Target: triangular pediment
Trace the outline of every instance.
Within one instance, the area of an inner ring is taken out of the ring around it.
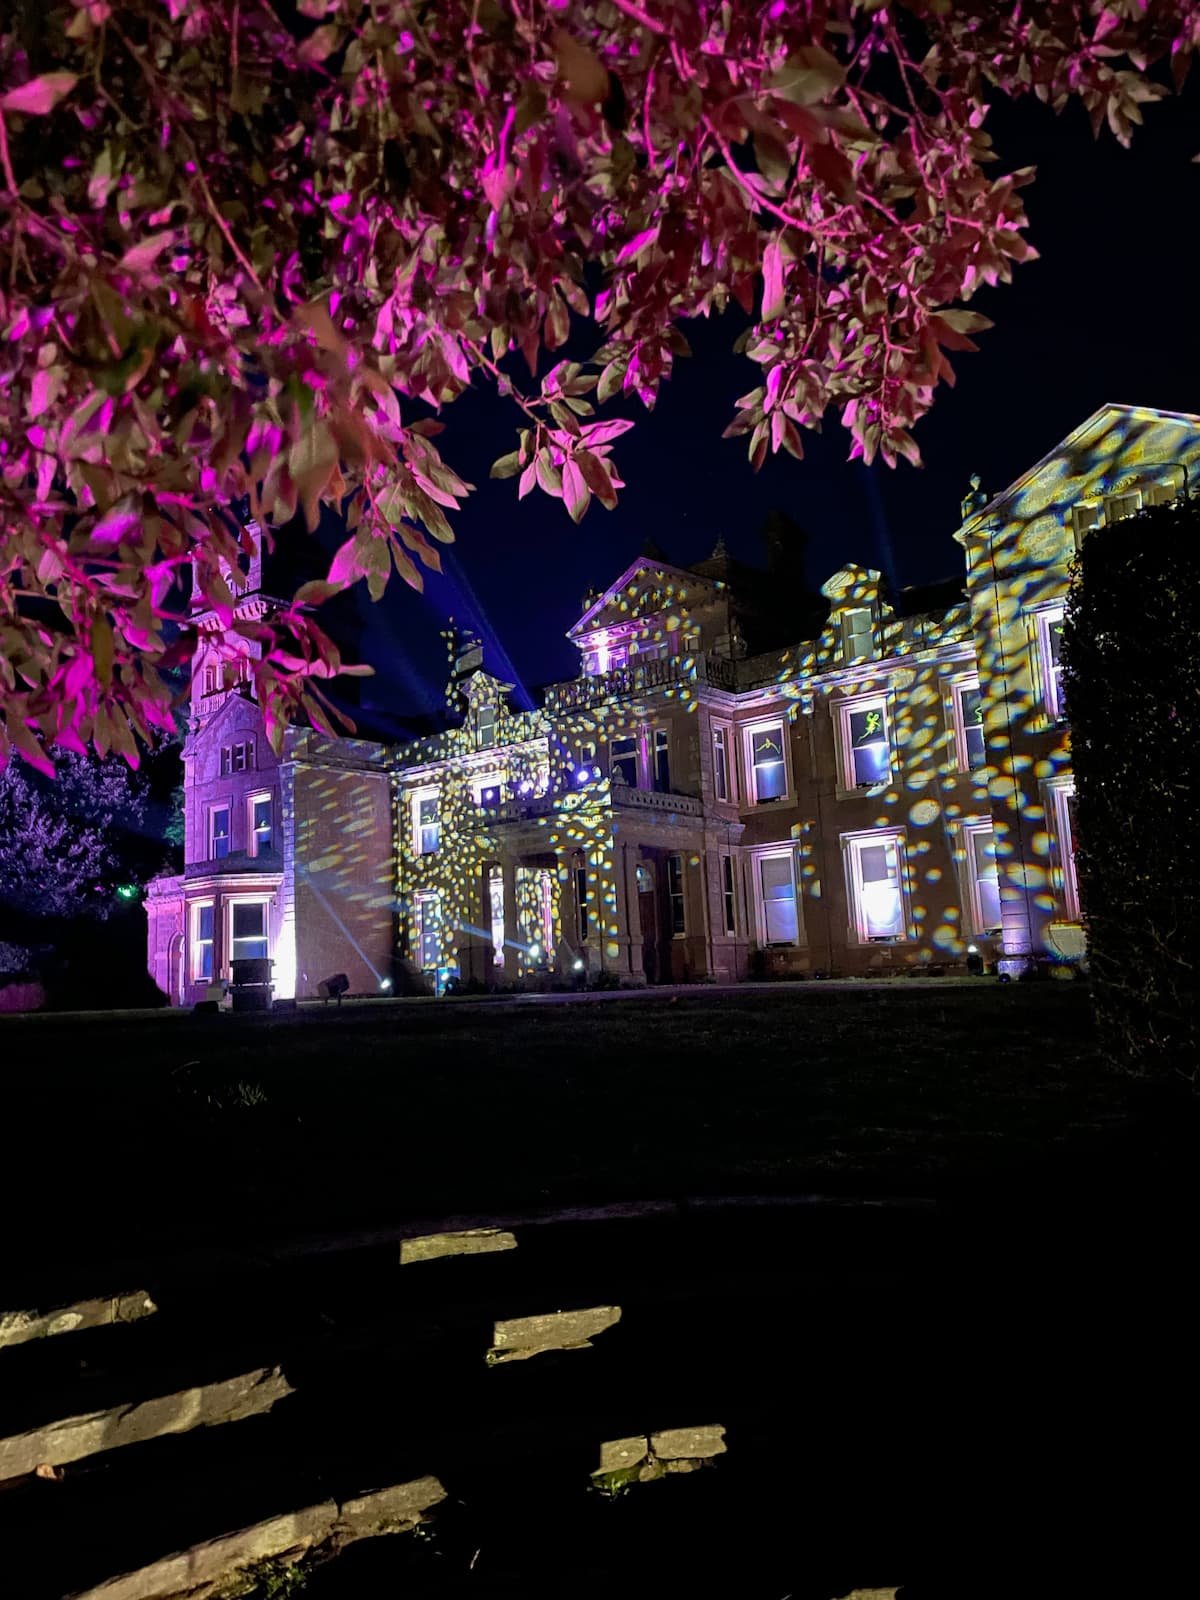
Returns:
[[[639,558],[585,610],[581,618],[568,632],[568,638],[578,641],[599,630],[625,626],[683,607],[694,609],[715,599],[726,586],[720,582],[643,556]]]
[[[821,585],[821,594],[834,603],[835,609],[840,606],[866,603],[878,596],[882,574],[878,571],[849,563],[836,572]]]
[[[472,709],[482,705],[503,706],[506,702],[506,697],[514,688],[513,684],[503,682],[480,668],[461,682],[458,687],[460,693]]]
[[[231,690],[216,711],[205,716],[197,729],[189,737],[185,745],[185,754],[199,741],[212,742],[228,738],[237,733],[247,732],[260,733],[264,726],[263,716],[257,703],[244,694]]]
[[[1141,479],[1152,478],[1195,456],[1200,445],[1200,416],[1113,403],[1103,405],[1022,475],[971,514],[955,538],[964,541],[1000,516],[1039,512],[1117,493]]]

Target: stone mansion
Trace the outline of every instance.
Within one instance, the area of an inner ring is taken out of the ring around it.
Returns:
[[[823,583],[824,615],[787,617],[787,587],[717,551],[689,570],[647,553],[589,601],[568,635],[579,651],[579,675],[549,688],[539,709],[515,711],[472,637],[451,638],[451,693],[459,711],[439,733],[392,747],[292,727],[277,759],[245,682],[200,645],[185,750],[186,842],[183,874],[154,881],[148,892],[150,973],[174,1004],[196,1002],[238,957],[270,957],[276,996],[314,996],[322,979],[344,972],[354,993],[443,988],[453,975],[499,986],[606,980],[629,984],[812,974],[859,975],[962,968],[969,953],[1009,974],[1084,953],[1073,845],[1073,780],[1060,674],[1059,639],[1070,563],[1086,530],[1185,491],[1200,462],[1200,417],[1107,404],[999,495],[969,494],[956,533],[965,567],[961,582],[890,598],[877,572],[848,564]],[[269,606],[253,570],[239,607],[252,616]]]

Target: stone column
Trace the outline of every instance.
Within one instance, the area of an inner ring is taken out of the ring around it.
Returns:
[[[621,840],[616,846],[615,877],[617,884],[617,914],[624,972],[637,983],[644,983],[643,942],[636,873],[638,851],[636,845]]]
[[[521,974],[518,964],[518,950],[514,947],[520,939],[517,917],[517,902],[516,881],[517,863],[511,856],[506,856],[501,860],[503,888],[504,930],[505,943],[504,954],[504,978],[507,983],[516,982]]]

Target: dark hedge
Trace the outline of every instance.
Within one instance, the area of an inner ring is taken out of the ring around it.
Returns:
[[[1196,953],[1200,939],[1200,501],[1189,498],[1088,533],[1083,543],[1069,598],[1062,644],[1076,786],[1077,857],[1096,1011],[1105,1052],[1115,1064],[1142,1077],[1198,1079],[1200,1029]]]

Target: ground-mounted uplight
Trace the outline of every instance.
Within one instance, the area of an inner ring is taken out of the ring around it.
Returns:
[[[117,885],[116,893],[121,900],[129,902],[137,899],[139,895],[139,887],[135,884],[126,884]]]
[[[573,964],[574,971],[581,972],[585,969],[585,962],[581,959],[576,959]]]
[[[391,991],[393,985],[390,977],[384,977],[379,982],[379,990],[386,992]]]

